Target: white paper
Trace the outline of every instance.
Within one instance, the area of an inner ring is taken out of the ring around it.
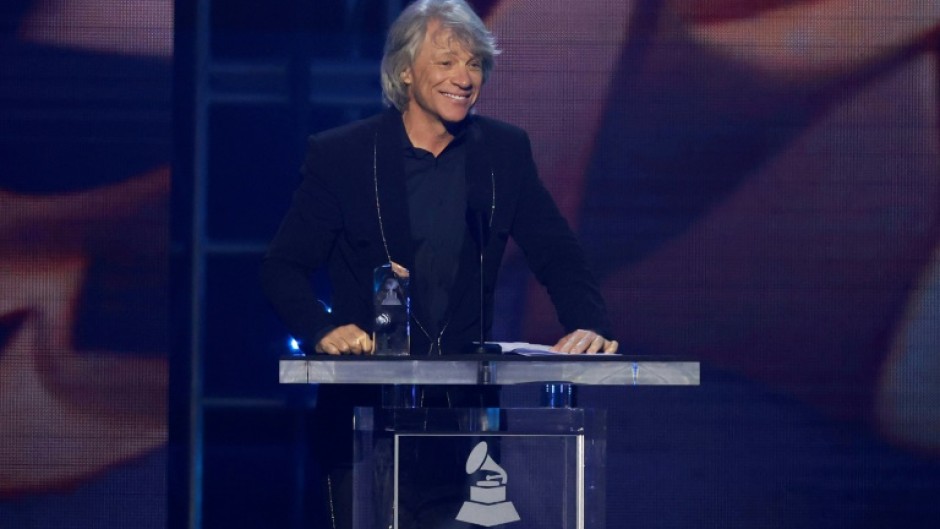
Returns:
[[[526,356],[543,356],[566,355],[571,353],[558,352],[551,350],[551,345],[534,344],[525,342],[490,342],[500,346],[504,354],[508,353]],[[599,355],[610,354],[599,352],[594,354]]]

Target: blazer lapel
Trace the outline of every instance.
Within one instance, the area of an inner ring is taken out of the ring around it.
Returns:
[[[471,121],[468,125],[466,153],[466,173],[468,210],[482,213],[484,224],[484,235],[488,236],[488,232],[492,199],[491,170],[480,128],[471,116]],[[480,257],[479,250],[468,225],[468,229],[462,246],[456,278],[450,294],[445,321],[449,320],[458,306],[463,303],[467,292],[472,288],[474,291],[479,289],[480,275]]]
[[[410,270],[414,268],[414,245],[411,231],[408,200],[404,169],[404,162],[402,141],[403,127],[400,114],[393,108],[384,113],[376,132],[374,141],[375,159],[374,174],[378,189],[378,211],[380,226],[388,246],[388,251],[392,260]]]

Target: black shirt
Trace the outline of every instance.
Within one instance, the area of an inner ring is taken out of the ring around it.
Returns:
[[[467,184],[465,174],[466,152],[464,134],[458,132],[448,146],[436,157],[428,151],[413,146],[406,133],[403,133],[403,152],[412,235],[415,245],[415,265],[411,284],[414,315],[434,343],[445,324],[444,319],[449,300],[449,293],[454,284],[461,250],[466,233]]]

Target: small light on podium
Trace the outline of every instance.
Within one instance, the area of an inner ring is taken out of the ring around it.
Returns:
[[[293,337],[289,336],[287,342],[288,349],[291,355],[302,355],[303,353],[301,349],[298,341]]]

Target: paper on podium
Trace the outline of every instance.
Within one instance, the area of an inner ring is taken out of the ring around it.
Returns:
[[[570,353],[559,352],[550,350],[553,346],[549,345],[535,344],[524,342],[491,342],[500,346],[504,354],[516,354],[524,356],[545,356],[566,355]],[[595,353],[598,354],[606,354],[604,353]]]

